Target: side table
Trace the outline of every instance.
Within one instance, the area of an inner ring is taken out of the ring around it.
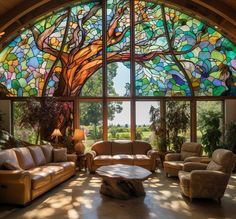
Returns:
[[[83,168],[84,169],[86,170],[87,168],[86,159],[86,155],[84,154],[77,154],[77,165],[80,172]]]

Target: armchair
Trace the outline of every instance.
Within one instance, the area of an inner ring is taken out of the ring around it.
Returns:
[[[192,162],[183,164],[183,170],[178,173],[179,178],[180,182],[180,187],[182,194],[188,197],[192,200],[192,198],[211,198],[216,199],[219,201],[223,196],[227,185],[235,162],[235,158],[234,154],[230,151],[225,149],[218,149],[213,152],[211,163],[207,164],[199,163]]]
[[[195,162],[199,161],[200,163],[200,157],[202,154],[202,145],[198,143],[191,142],[187,142],[182,145],[180,153],[172,153],[166,154],[164,163],[163,163],[165,174],[166,172],[166,176],[168,176],[168,174],[174,176],[178,176],[178,173],[180,169],[181,171],[185,162]]]

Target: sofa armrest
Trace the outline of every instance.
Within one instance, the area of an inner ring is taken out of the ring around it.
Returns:
[[[181,159],[181,154],[179,153],[169,153],[165,155],[165,161],[180,161]]]
[[[150,158],[151,166],[150,170],[153,171],[155,171],[157,167],[157,159],[159,156],[158,152],[154,150],[150,150],[147,152],[147,156]]]
[[[94,159],[97,155],[95,151],[91,150],[91,151],[86,153],[86,158],[89,159]]]
[[[28,171],[14,170],[0,170],[0,183],[3,182],[12,182],[16,183],[17,182],[21,183],[25,181],[26,178],[29,178],[31,181],[31,176],[29,172]]]
[[[183,170],[183,171],[190,172],[194,170],[206,170],[207,166],[208,165],[204,163],[194,162],[186,162],[188,163],[184,163]]]
[[[0,170],[0,203],[16,204],[23,205],[28,204],[31,200],[31,176],[29,172],[28,171],[10,170]]]
[[[87,153],[86,154],[87,167],[90,172],[94,172],[93,165],[93,161],[96,156],[97,155],[95,151],[91,150],[93,151],[91,151]]]
[[[157,151],[153,150],[149,150],[147,153],[148,158],[149,157],[153,157],[157,158],[159,155]]]
[[[202,158],[201,157],[193,156],[192,157],[188,157],[184,159],[184,163],[191,162],[199,162],[199,164],[202,160]]]
[[[75,154],[67,154],[67,161],[71,161],[75,163],[77,162],[77,155]]]

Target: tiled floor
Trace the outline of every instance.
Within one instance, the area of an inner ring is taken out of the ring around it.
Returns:
[[[32,202],[29,206],[20,208],[9,206],[0,206],[0,218],[28,219],[49,218],[58,219],[62,218],[79,219],[137,219],[146,219],[153,218],[157,219],[188,218],[194,219],[215,218],[236,218],[236,174],[232,175],[231,179],[225,194],[220,205],[213,200],[195,199],[192,203],[186,198],[181,196],[177,178],[166,178],[164,174],[159,170],[150,177],[144,184],[146,192],[146,197],[135,198],[128,200],[122,200],[114,199],[100,195],[99,191],[101,180],[97,175],[90,175],[86,173],[78,173],[77,176],[60,185]]]

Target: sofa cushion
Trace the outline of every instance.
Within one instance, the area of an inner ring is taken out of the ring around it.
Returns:
[[[31,169],[31,168],[35,167],[35,164],[32,156],[28,148],[24,147],[20,148],[14,148],[14,150],[16,153],[20,167],[25,170]]]
[[[18,165],[20,164],[16,164],[12,162],[10,161],[12,160],[7,160],[2,164],[3,168],[3,169],[10,170],[24,170]]]
[[[44,173],[45,172],[52,174],[50,175],[54,175],[60,173],[64,171],[64,168],[62,166],[56,165],[45,165],[47,166],[42,166],[41,169]]]
[[[134,141],[133,144],[133,152],[134,156],[136,154],[144,154],[146,155],[148,151],[152,149],[151,145],[147,142],[141,141]]]
[[[112,155],[125,154],[131,155],[133,154],[132,149],[132,142],[128,141],[115,141],[113,142],[112,143]]]
[[[14,165],[18,165],[19,167],[19,163],[15,152],[13,149],[6,149],[8,150],[4,150],[0,151],[0,169],[4,168],[6,168],[2,166],[4,162],[9,161]]]
[[[28,147],[30,151],[36,165],[37,166],[41,166],[45,164],[46,164],[46,159],[41,148],[42,147],[36,146],[30,146],[32,147]]]
[[[92,149],[93,150],[95,151],[97,155],[111,155],[111,142],[109,141],[98,141],[100,142],[95,142],[97,143],[93,144]]]
[[[112,157],[113,159],[112,163],[115,164],[122,164],[133,165],[133,155],[122,154],[118,154],[113,156]]]
[[[70,161],[66,161],[66,162],[50,163],[46,164],[46,166],[51,167],[57,167],[55,166],[60,167],[64,169],[67,170],[71,168],[74,168],[75,164],[75,163]]]
[[[102,165],[100,166],[105,165],[111,165],[112,163],[112,156],[110,155],[98,155],[100,156],[96,156],[94,159],[94,164],[99,166]]]
[[[53,147],[50,145],[42,145],[40,146],[44,154],[46,161],[46,163],[48,163],[52,162],[53,154]]]
[[[51,181],[51,174],[49,172],[43,171],[41,167],[38,167],[34,168],[30,170],[29,171],[31,175],[32,185],[32,189],[37,189],[50,183]]]
[[[67,152],[66,148],[61,148],[59,149],[53,149],[53,162],[62,162],[67,161]]]
[[[145,165],[150,165],[150,159],[147,155],[137,154],[132,156],[134,157],[133,164],[136,165],[142,165],[140,166]]]

